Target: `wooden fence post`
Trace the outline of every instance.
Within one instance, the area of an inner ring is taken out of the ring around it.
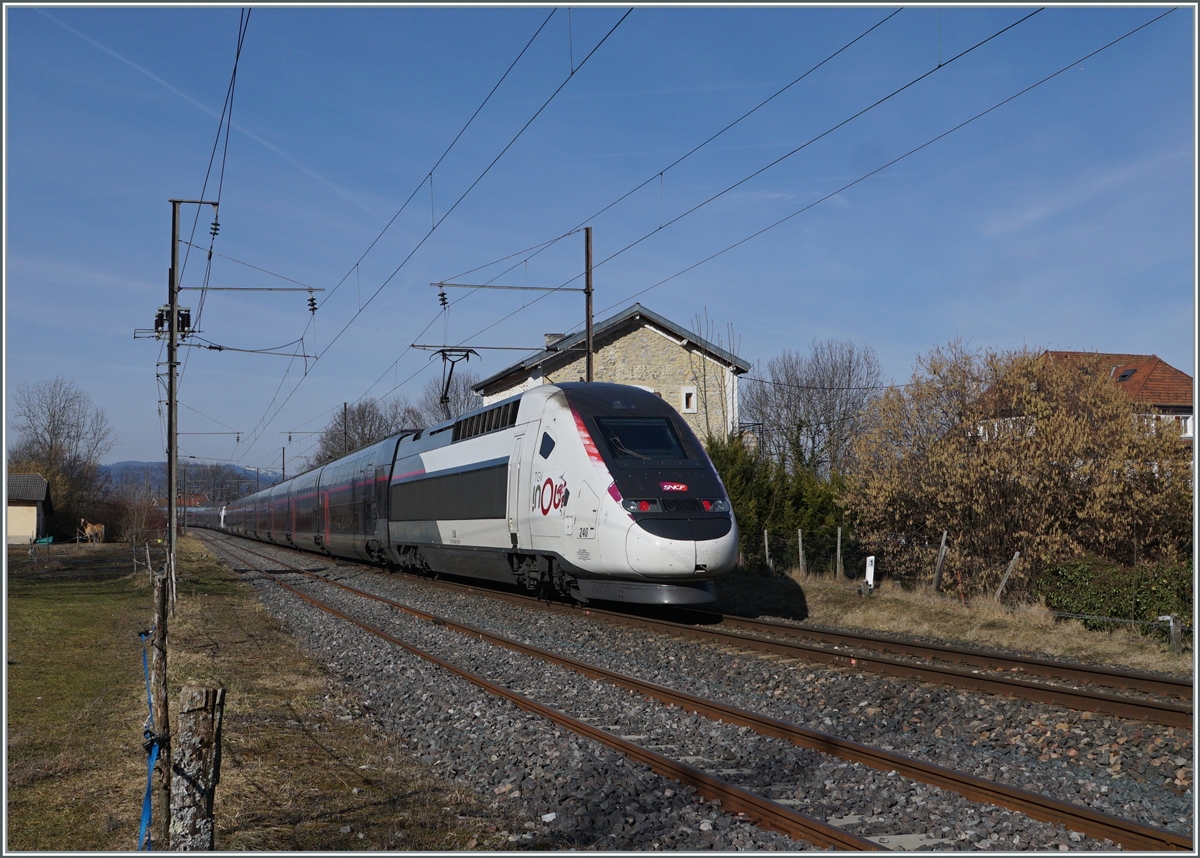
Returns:
[[[842,528],[839,526],[837,530],[836,563],[836,574],[839,578],[843,576],[843,568],[841,548],[841,540]]]
[[[1016,551],[1012,559],[1009,564],[997,590],[994,597],[995,601],[999,602],[1003,591],[1010,576],[1019,558],[1020,552]]]
[[[157,812],[153,819],[151,841],[156,850],[165,849],[170,840],[171,768],[170,758],[171,738],[167,692],[167,653],[168,635],[167,586],[167,570],[165,565],[160,575],[151,570],[153,576],[154,620],[151,649],[150,670],[153,721],[159,743],[159,753],[154,772],[154,808]]]
[[[802,535],[802,530],[798,530],[798,556],[799,572],[801,576],[806,576],[806,563],[803,546]]]
[[[769,549],[768,532],[765,527],[763,532],[764,544],[764,548],[766,563],[769,570],[773,571],[773,566],[770,555]]]
[[[939,592],[943,567],[947,551],[946,545],[947,537],[947,531],[943,530],[941,539],[941,543],[937,557],[934,573],[933,582],[933,593]]]
[[[221,734],[225,689],[184,686],[181,692],[174,740],[175,748],[171,797],[170,849],[176,851],[212,851],[215,847],[215,830],[213,811],[215,789],[219,780],[221,755]]]

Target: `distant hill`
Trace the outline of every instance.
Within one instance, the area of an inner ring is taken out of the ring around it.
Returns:
[[[165,461],[156,462],[124,461],[101,466],[102,471],[110,476],[114,484],[149,480],[155,495],[166,495],[167,465]],[[281,477],[279,472],[260,469],[257,473],[257,485],[261,488],[266,488],[280,481]],[[228,465],[239,479],[250,482],[252,491],[256,475],[255,469]],[[191,461],[184,459],[179,464],[181,474],[186,475],[196,474],[209,466],[198,465]]]
[[[151,462],[126,461],[107,465],[101,465],[101,471],[109,476],[114,484],[120,485],[129,482],[141,482],[149,478],[155,494],[165,494],[166,488],[166,462]]]

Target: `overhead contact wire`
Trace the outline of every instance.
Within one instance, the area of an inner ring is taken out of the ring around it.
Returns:
[[[858,42],[903,10],[902,6],[851,40],[765,99],[644,181],[580,222],[576,227],[556,238],[530,248],[533,252],[525,261],[535,257],[553,243],[576,233],[584,226],[657,179],[661,182],[664,174],[689,158],[795,85]],[[482,269],[529,251],[518,252],[454,276],[451,280]],[[659,230],[663,227],[660,199]],[[474,290],[457,299],[456,303],[473,294]]]
[[[1044,6],[1034,11],[996,32],[936,67],[922,74],[849,117],[764,166],[746,176],[728,187],[663,224],[593,265],[593,270],[627,252],[651,237],[658,234],[661,230],[679,221],[711,203],[750,180],[796,154],[821,139],[884,103],[895,96],[938,71],[949,66],[953,62],[979,48],[1044,10]],[[584,275],[580,274],[567,280],[558,287],[530,300],[515,310],[490,325],[483,328],[462,341],[466,342],[509,319],[518,313],[558,291],[565,288]],[[642,294],[686,272],[689,268],[676,274],[666,280],[645,289],[631,297]],[[702,264],[737,246],[736,244],[703,260],[692,267]],[[845,187],[849,187],[874,174],[870,173]],[[744,242],[767,230],[763,230],[746,238]],[[611,309],[615,304],[603,309]],[[878,169],[885,169],[890,164]],[[885,19],[875,26],[884,23]],[[601,211],[607,210],[609,206]]]
[[[484,170],[437,221],[433,228],[416,244],[395,269],[380,285],[363,305],[339,331],[330,342],[314,359],[314,365],[326,354],[362,313],[405,266],[428,239],[491,170],[502,157],[573,78],[573,74],[565,79]],[[623,15],[583,59],[575,71],[577,72],[582,68],[632,12],[631,7]],[[275,416],[287,403],[311,370],[306,370],[304,375],[275,412]],[[261,434],[255,436],[255,444]],[[273,415],[266,425],[273,421]]]
[[[444,151],[428,174],[414,189],[399,209],[353,265],[325,298],[319,306],[323,306],[362,262],[378,242],[382,238],[419,192],[433,172],[449,153],[454,146],[500,86],[517,63],[526,52],[549,21],[556,10],[552,10],[520,52],[515,60],[513,61],[487,96],[460,130],[451,143]],[[278,396],[284,382],[291,368],[290,363],[285,372],[279,388],[272,399],[267,408],[257,422],[255,427],[251,431],[251,435],[254,439],[249,446],[252,446],[260,436],[260,428],[265,431],[266,426],[263,425],[263,421],[268,419],[268,415]],[[305,369],[297,388],[307,376],[310,368],[306,362]],[[304,333],[306,334],[311,326],[315,325],[315,317],[306,324]],[[291,392],[280,407],[281,410],[291,396]],[[351,322],[355,321],[352,317]],[[270,420],[275,419],[272,416]],[[248,447],[247,452],[251,449]]]
[[[204,199],[223,128],[225,139],[219,173],[217,199],[217,212],[220,203],[227,158],[238,67],[247,31],[251,9],[247,8],[240,11],[237,43],[233,67],[214,143],[199,199]],[[216,239],[218,217],[215,216],[194,324],[195,329],[200,329],[211,273],[212,251]],[[185,243],[185,251],[177,281],[182,284],[199,219],[200,207],[197,207],[189,239]],[[190,353],[185,353],[177,384],[181,385],[186,372]]]
[[[1072,68],[1128,38],[1174,11],[1168,10],[1099,48],[1062,67],[1058,70],[899,156],[881,166],[811,203],[680,271],[605,308],[602,312],[613,308],[631,299],[644,294],[728,252],[841,193],[918,152],[1064,73]]]

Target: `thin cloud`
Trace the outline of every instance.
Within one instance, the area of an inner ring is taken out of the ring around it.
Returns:
[[[182,91],[167,81],[121,55],[99,42],[51,15],[43,9],[34,9],[40,14],[81,39],[154,81],[211,117],[220,119],[221,114]],[[326,179],[274,144],[257,135],[235,122],[230,127],[262,146],[292,166],[304,175],[329,189],[365,213],[377,216],[378,211],[372,209],[364,204],[352,193]]]
[[[1021,209],[994,217],[984,228],[984,234],[993,237],[1024,231],[1045,220],[1082,208],[1097,198],[1158,172],[1163,167],[1190,157],[1190,153],[1171,151],[1134,163],[1120,166],[1098,174],[1088,171],[1066,187],[1052,188],[1050,193]]]

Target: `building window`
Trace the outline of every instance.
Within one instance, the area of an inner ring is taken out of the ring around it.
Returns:
[[[697,413],[697,388],[694,386],[686,386],[681,388],[681,409],[682,413]]]

